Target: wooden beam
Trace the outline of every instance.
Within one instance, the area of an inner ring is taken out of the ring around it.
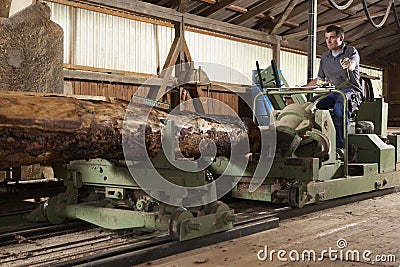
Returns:
[[[259,28],[268,29],[272,27],[267,25],[271,25],[275,18],[274,16],[267,15],[262,14],[255,17],[260,19],[259,20],[256,25],[252,26],[253,29],[261,29]],[[297,23],[289,22],[290,21],[285,21],[284,20],[283,25],[293,28],[294,28],[301,26]],[[264,29],[263,31],[265,31]]]
[[[172,44],[167,57],[164,64],[163,69],[163,70],[167,69],[167,68],[175,65],[178,58],[179,52],[179,45],[181,40],[180,37],[175,37]],[[162,77],[164,77],[163,75]]]
[[[158,5],[162,6],[166,4],[166,8],[167,7],[174,9],[177,9],[179,6],[181,0],[168,0],[164,1],[158,2]]]
[[[359,25],[350,30],[347,30],[346,33],[346,39],[348,43],[352,43],[369,33],[371,30],[371,24],[367,21],[363,21],[362,24]]]
[[[366,21],[367,19],[364,14],[360,16],[354,18],[346,19],[335,21],[334,23],[343,27],[343,26],[347,25],[361,21]],[[309,29],[305,29],[298,32],[293,33],[281,36],[287,39],[291,39],[299,37],[304,35],[307,34],[308,30]],[[325,28],[333,23],[333,22],[331,23],[325,24],[317,27],[317,32],[319,32],[325,30]],[[376,18],[374,17],[379,17],[384,15],[384,12],[381,12],[374,15],[371,15],[371,17]]]
[[[199,14],[200,16],[204,16],[207,17],[211,15],[212,14],[216,13],[216,12],[229,6],[237,0],[222,0],[214,4],[210,7]]]
[[[190,0],[180,0],[180,2],[178,8],[178,12],[185,13],[187,9],[188,4]]]
[[[271,35],[255,30],[231,24],[232,23],[223,22],[208,18],[188,13],[181,13],[175,10],[136,0],[88,0],[87,2],[98,4],[104,6],[112,7],[157,19],[166,20],[172,23],[175,22],[181,22],[183,16],[186,26],[192,27],[233,36],[259,42],[271,44],[275,44],[276,42],[275,36]],[[278,2],[277,0],[273,0]]]
[[[382,31],[388,32],[391,31],[396,31],[397,27],[396,23],[393,23],[387,26],[384,26],[381,28],[369,34],[368,34],[352,43],[352,45],[361,45],[365,42],[370,41],[368,40],[375,39],[381,37],[382,33]]]
[[[281,0],[272,0],[268,1],[264,1],[260,4],[249,10],[244,14],[230,21],[231,23],[235,24],[240,25],[255,17],[257,15],[261,13],[263,13],[267,11],[273,7],[275,5],[282,2]]]
[[[191,14],[186,13],[184,16],[186,25],[201,29],[209,30],[210,31],[224,34],[260,42],[265,43],[272,44],[276,44],[276,36],[267,34],[259,31],[244,27],[231,24],[231,23],[222,22],[207,18]]]
[[[170,6],[172,6],[171,2],[180,1],[178,0],[160,0],[162,1],[157,1],[157,4],[161,6],[167,4]],[[156,1],[150,1],[153,3]]]
[[[97,4],[103,6],[115,7],[119,9],[128,11],[147,16],[147,17],[159,19],[167,20],[171,22],[179,22],[181,13],[173,9],[152,4],[136,0],[118,0],[114,1],[110,0],[88,0],[86,1],[80,1],[83,2]]]
[[[307,42],[302,41],[282,39],[281,44],[281,49],[290,48],[299,51],[303,51],[306,55],[307,53],[308,46]],[[380,67],[387,65],[387,61],[374,57],[366,57],[362,56],[362,61],[361,63],[365,65],[369,65],[373,66]],[[317,45],[317,55],[321,56],[321,55],[327,51],[327,47],[325,46]]]
[[[308,46],[307,42],[300,41],[294,40],[282,40],[281,45],[281,49],[288,48],[293,49],[299,51],[303,51],[306,55],[307,53]],[[377,67],[381,67],[387,65],[387,61],[385,61],[375,57],[366,57],[362,56],[362,64],[367,65],[375,66]],[[322,55],[323,53],[327,51],[327,47],[323,46],[317,45],[317,55]]]
[[[332,7],[328,1],[326,1],[322,4],[325,6],[331,8],[331,11],[339,12],[340,12],[347,15],[353,16],[360,13],[364,14],[363,9],[363,7],[361,1],[354,1],[352,5],[346,9],[344,10],[338,10]],[[368,0],[368,7],[370,14],[376,15],[380,12],[386,12],[387,2],[383,3],[385,4],[379,5],[383,2],[380,0]],[[348,1],[346,0],[347,1],[341,1],[343,2],[338,4],[342,4]]]
[[[304,1],[295,7],[293,11],[291,13],[289,18],[287,19],[291,20],[294,20],[300,17],[305,17],[308,11],[308,1]],[[317,0],[317,4],[319,5],[326,0]]]
[[[229,5],[225,8],[236,12],[242,13],[246,13],[248,9],[234,5]],[[201,2],[213,5],[217,4],[218,2],[214,0],[200,0]],[[197,8],[194,9],[190,12],[195,14],[199,11],[204,9],[205,7],[201,5]]]
[[[298,1],[299,0],[291,0],[291,1],[286,8],[281,17],[280,17],[278,21],[274,26],[270,32],[270,34],[276,34],[278,30],[282,25],[287,18],[289,16],[293,9],[296,5]]]
[[[275,17],[270,15],[263,14],[259,14],[255,16],[255,18],[268,21],[271,21],[275,19]],[[299,24],[297,23],[290,22],[285,20],[283,24],[292,28],[294,28],[299,27]],[[242,8],[242,10],[233,10],[241,13],[246,13],[248,9]],[[254,30],[257,27],[253,27]],[[229,7],[226,9],[230,9]],[[230,20],[228,17],[228,21]]]
[[[358,48],[358,50],[361,56],[370,57],[375,57],[379,58],[384,57],[391,53],[386,51],[385,50],[394,46],[392,45],[387,45],[392,42],[394,42],[395,43],[400,40],[400,36],[394,35],[394,36],[378,39],[377,39],[375,44],[369,45],[367,45],[363,47]],[[381,39],[385,39],[384,43]]]
[[[379,58],[380,57],[386,57],[388,55],[397,51],[400,51],[400,46],[396,45],[394,45],[398,42],[394,42],[396,43],[392,45],[386,45],[386,48],[379,49],[379,51],[377,48],[377,52],[374,52],[370,55],[372,55]],[[399,36],[395,36],[397,37],[393,40],[398,39]]]
[[[400,39],[400,34],[393,34],[395,35],[380,37],[382,38],[372,38],[363,42],[362,45],[367,46],[367,47],[373,45],[376,47],[388,46],[387,45],[387,44],[398,40],[396,39]]]
[[[354,16],[354,14],[355,16],[358,10],[354,10],[350,7],[343,10],[339,10],[339,11],[348,15]],[[334,8],[328,1],[324,1],[323,3],[322,1],[322,5],[323,5],[329,8],[334,9]]]
[[[343,10],[338,10],[341,12],[347,15],[354,16],[357,12],[353,10],[349,7]],[[321,4],[324,6],[328,7],[332,9],[336,8],[332,6],[328,1],[325,1]]]
[[[159,78],[157,79],[153,77],[150,81],[149,78],[154,75],[141,76],[141,75],[130,76],[118,74],[111,74],[100,72],[91,72],[78,70],[74,70],[64,69],[63,72],[64,77],[64,81],[75,80],[93,81],[97,81],[107,83],[115,83],[135,85],[141,85],[149,80],[149,86],[161,86],[161,79]],[[172,82],[168,85],[172,86]]]
[[[388,61],[382,58],[373,57],[363,56],[362,56],[361,60],[361,64],[370,66],[374,67],[378,67],[381,68],[387,66],[388,62]]]
[[[292,39],[303,36],[307,35],[308,31],[308,29],[304,29],[298,32],[293,33],[285,35],[283,35],[281,36],[285,39]],[[320,26],[318,27],[317,28],[317,32],[318,32],[323,30],[326,29],[321,26]],[[304,26],[303,28],[305,28]]]
[[[180,54],[180,46],[181,38],[183,37],[178,36],[174,38],[174,39],[163,67],[161,74],[159,75],[162,80],[160,87],[161,88],[151,88],[148,92],[146,97],[153,100],[157,100],[162,98],[166,91],[169,82],[169,78],[171,77],[173,69],[174,69],[173,66],[176,65],[178,58]]]
[[[399,66],[400,62],[400,51],[399,51],[392,53],[388,56],[383,58],[384,61],[387,62],[391,62],[393,64],[397,63]]]
[[[214,4],[218,1],[212,0],[201,0],[201,2],[204,2],[210,4]]]
[[[282,39],[281,44],[281,49],[286,48],[294,49],[295,50],[302,51],[306,54],[307,54],[308,48],[308,44],[306,41],[302,41],[292,40]],[[326,46],[321,46],[317,45],[316,50],[317,48],[317,55],[321,55],[328,50]]]
[[[184,48],[184,53],[186,57],[187,62],[191,62],[193,61],[191,55],[187,44],[184,38],[183,42]]]
[[[207,3],[200,3],[199,5],[188,10],[188,12],[193,14],[197,14],[202,11],[208,8],[209,8],[209,4]]]
[[[339,19],[342,25],[347,25],[351,22],[346,22],[347,20],[352,19],[348,14],[342,13],[337,10],[338,9],[333,9],[325,7],[318,12],[318,25],[338,24]],[[303,23],[303,25],[297,29],[289,30],[285,35],[293,34],[304,31],[307,32],[308,28],[306,23]],[[370,10],[370,12],[378,14],[378,12],[383,12],[387,10],[382,10],[382,8],[378,9],[375,8]],[[351,7],[351,9],[357,9],[357,11],[363,10],[361,4]],[[318,0],[318,4],[322,5],[324,3],[328,2],[325,0],[324,1]],[[307,12],[307,8],[303,5],[301,11]],[[367,18],[363,13],[361,17]],[[292,16],[289,20],[293,20]],[[299,12],[299,17],[302,14]],[[297,10],[293,11],[297,13]]]
[[[194,86],[189,85],[185,85],[184,88],[184,89],[188,91],[189,94],[193,101],[193,105],[196,112],[196,113],[201,114],[205,114],[205,110],[207,110],[207,104],[201,101],[200,98],[203,97],[203,91],[201,86],[197,86],[193,85]]]
[[[298,23],[291,22],[287,20],[282,23],[286,26],[292,27],[290,28],[295,28],[300,26],[300,24]]]
[[[236,12],[242,13],[246,13],[247,11],[247,9],[245,8],[233,5],[231,5],[226,8]]]
[[[234,36],[227,35],[222,33],[218,33],[200,29],[192,28],[187,28],[184,30],[196,33],[204,34],[210,36],[212,36],[225,39],[230,40],[237,42],[250,44],[264,47],[271,48],[272,48],[272,43],[261,42],[254,40],[246,39]],[[276,38],[281,38],[278,36],[273,36]]]
[[[56,3],[62,5],[68,6],[91,11],[100,13],[119,17],[124,18],[131,20],[142,21],[140,22],[150,23],[167,27],[173,27],[172,23],[166,22],[164,19],[163,21],[159,20],[154,20],[153,18],[136,15],[139,13],[127,12],[121,12],[121,9],[109,7],[104,9],[104,6],[100,5],[84,3],[83,1],[78,3],[79,2],[74,2],[67,0],[46,0],[49,2]]]
[[[64,63],[63,66],[64,69],[75,70],[85,71],[92,72],[106,73],[111,74],[115,74],[129,76],[133,76],[148,77],[146,78],[153,76],[153,74],[151,74],[141,73],[128,71],[113,69],[100,68],[85,66],[81,65],[71,64]]]
[[[275,60],[278,71],[280,68],[280,57],[281,47],[280,42],[279,40],[277,44],[273,46],[273,59]]]
[[[114,83],[134,85],[143,85],[146,81],[146,86],[155,86],[160,87],[162,83],[163,78],[158,78],[153,75],[147,74],[144,77],[143,74],[138,73],[138,75],[130,75],[112,74],[100,72],[92,72],[77,70],[72,70],[64,69],[63,72],[65,81],[76,80],[91,81],[95,81],[107,83]],[[216,90],[224,92],[237,93],[251,93],[251,86],[247,85],[228,83],[211,81],[211,84],[214,92]],[[170,88],[174,85],[172,79],[168,85]],[[153,78],[149,79],[150,75]]]

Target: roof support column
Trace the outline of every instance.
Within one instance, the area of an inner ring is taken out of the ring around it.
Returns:
[[[308,82],[312,81],[314,77],[314,73],[316,54],[316,49],[317,17],[317,0],[309,0],[308,19],[308,65],[307,80]]]
[[[182,21],[180,22],[176,22],[174,23],[175,33],[175,37],[178,41],[177,45],[179,53],[178,60],[175,62],[172,63],[177,65],[175,65],[175,77],[179,77],[180,73],[184,70],[184,66],[181,64],[183,64],[185,60],[184,49],[184,20],[182,15]],[[180,92],[178,88],[175,88],[171,90],[171,107],[174,108],[180,104]]]
[[[280,59],[281,43],[281,38],[280,36],[276,36],[276,44],[273,45],[273,60],[275,60],[277,68],[278,69],[280,69]]]

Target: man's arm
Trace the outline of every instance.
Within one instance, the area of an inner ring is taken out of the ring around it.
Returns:
[[[353,47],[351,47],[350,53],[343,58],[341,59],[340,63],[343,68],[343,69],[347,69],[350,71],[354,71],[359,64],[360,60],[360,58],[357,50]]]
[[[320,64],[318,74],[317,73],[316,85],[321,87],[322,86],[326,85],[327,84],[326,80],[326,76],[325,73],[323,69],[323,62],[321,59]]]
[[[354,71],[357,65],[356,61],[347,57],[340,59],[340,63],[343,68],[344,69],[348,69],[350,71]]]

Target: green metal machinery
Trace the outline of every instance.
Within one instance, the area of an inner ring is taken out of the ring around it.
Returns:
[[[350,122],[349,128],[345,127],[345,156],[341,158],[336,154],[335,129],[329,110],[317,110],[314,103],[294,103],[272,112],[274,121],[269,127],[275,127],[277,135],[277,142],[275,155],[271,169],[260,187],[254,191],[250,192],[251,177],[242,177],[231,193],[237,198],[267,201],[278,203],[288,202],[292,207],[301,207],[305,205],[322,201],[346,196],[400,185],[399,153],[400,148],[398,135],[387,135],[387,105],[383,99],[376,99],[372,102],[366,102],[361,105],[356,121]],[[258,95],[254,101],[266,95],[274,103],[284,95],[294,95],[315,93],[325,95],[333,92],[342,93],[338,88],[302,88],[302,90],[290,88],[271,88]],[[268,78],[271,74],[260,73],[261,80],[265,74]],[[344,101],[344,110],[347,110],[348,102]],[[346,125],[346,117],[343,124]]]
[[[209,183],[209,177],[210,173],[206,170],[195,172],[188,172],[175,167],[173,162],[167,159],[165,152],[160,152],[152,161],[151,169],[140,162],[115,161],[111,162],[103,159],[98,159],[74,161],[64,165],[57,165],[53,167],[55,177],[63,179],[66,188],[65,192],[53,197],[30,214],[27,219],[31,221],[43,221],[47,220],[54,224],[59,224],[71,219],[79,219],[107,229],[117,230],[126,229],[133,229],[140,232],[167,231],[173,239],[182,241],[226,230],[232,228],[235,220],[234,211],[221,201],[215,201],[209,204],[190,208],[171,206],[158,201],[147,194],[139,185],[135,179],[139,177],[153,180],[152,167],[173,185],[168,190],[158,188],[156,183],[150,190],[155,194],[173,199],[182,198],[184,203],[185,195],[179,194],[174,190],[174,185],[190,187],[197,187]],[[216,194],[216,188],[212,186],[212,190],[204,191],[204,198],[209,197],[209,194]],[[185,160],[184,164],[195,164],[197,163]],[[134,168],[134,173],[129,171],[129,167]],[[169,136],[174,133],[164,133]],[[173,127],[165,127],[171,130]],[[166,153],[174,153],[170,151]]]

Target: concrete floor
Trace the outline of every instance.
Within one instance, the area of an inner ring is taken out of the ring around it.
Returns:
[[[141,265],[142,266],[248,266],[322,266],[326,267],[335,266],[400,266],[400,192],[389,195],[367,200],[315,213],[281,222],[279,228],[259,233],[249,236],[176,255]],[[266,256],[264,252],[266,247],[268,251]],[[314,251],[316,255],[314,260],[312,255]]]

